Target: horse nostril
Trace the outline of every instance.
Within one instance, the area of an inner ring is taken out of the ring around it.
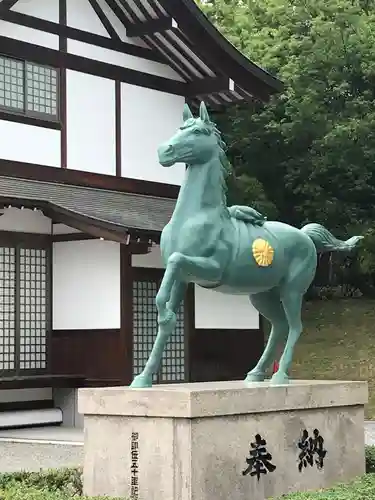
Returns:
[[[175,148],[171,145],[168,145],[165,151],[167,154],[172,153],[173,153],[174,149]]]

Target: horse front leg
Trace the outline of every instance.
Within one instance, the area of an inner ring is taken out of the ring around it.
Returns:
[[[159,310],[160,303],[158,309],[158,332],[150,355],[142,372],[134,378],[131,387],[139,388],[150,387],[152,386],[153,375],[159,371],[162,356],[166,345],[175,328],[176,322],[176,314],[185,294],[187,285],[179,281],[175,281],[172,285],[170,294],[168,298],[169,302]],[[159,294],[165,279],[164,277],[158,294],[157,304],[160,299]]]
[[[182,279],[183,276],[190,276],[192,282],[194,278],[211,281],[217,281],[220,279],[222,270],[220,265],[214,258],[196,257],[186,256],[180,253],[175,252],[170,256],[162,282],[156,297],[156,303],[158,311],[158,333],[151,353],[143,371],[137,376],[133,380],[131,387],[152,387],[152,382],[153,374],[158,372],[164,350],[170,336],[174,331],[176,320],[176,311],[183,298],[186,288],[186,284]]]

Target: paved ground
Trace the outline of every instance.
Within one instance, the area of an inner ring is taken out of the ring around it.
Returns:
[[[366,421],[365,424],[365,443],[369,445],[375,445],[375,421]]]

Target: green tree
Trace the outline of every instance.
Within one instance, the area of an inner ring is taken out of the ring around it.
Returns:
[[[375,183],[374,170],[375,148],[375,6],[372,0],[217,0],[201,2],[201,7],[230,41],[252,60],[285,81],[285,91],[276,97],[266,106],[241,105],[216,118],[225,135],[235,178],[244,185],[256,185],[258,189],[243,190],[243,196],[248,204],[258,203],[261,198],[275,208],[281,219],[297,225],[310,221],[320,222],[337,231],[345,233],[348,229],[371,225],[375,217]]]

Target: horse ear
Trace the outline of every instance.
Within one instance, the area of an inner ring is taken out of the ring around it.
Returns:
[[[184,104],[183,115],[183,121],[185,122],[189,119],[193,118],[193,115],[187,103]]]
[[[202,101],[200,105],[200,117],[202,121],[206,123],[210,123],[210,119],[209,116],[205,103]]]

